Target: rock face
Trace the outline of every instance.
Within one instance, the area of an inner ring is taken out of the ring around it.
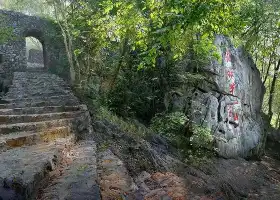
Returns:
[[[252,156],[257,153],[261,148],[263,137],[263,123],[260,113],[265,89],[261,81],[259,71],[248,53],[241,48],[236,49],[226,37],[217,35],[215,43],[219,52],[222,57],[222,62],[213,61],[206,69],[213,77],[214,87],[206,86],[202,84],[196,88],[189,88],[174,105],[182,105],[182,99],[184,99],[186,112],[194,123],[205,126],[213,132],[218,153],[222,156],[227,158],[232,157],[245,157]]]

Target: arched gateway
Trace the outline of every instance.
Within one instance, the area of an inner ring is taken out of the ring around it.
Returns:
[[[54,23],[49,20],[40,17],[24,15],[24,14],[16,12],[0,10],[0,28],[4,34],[2,34],[2,38],[4,36],[7,38],[0,40],[0,74],[7,73],[17,71],[25,71],[27,67],[26,44],[25,37],[33,37],[39,40],[43,46],[44,68],[53,72],[61,71],[57,67],[63,67],[66,63],[66,57],[62,38],[59,27]],[[67,74],[63,74],[64,76],[68,76]],[[1,31],[0,36],[1,37]]]

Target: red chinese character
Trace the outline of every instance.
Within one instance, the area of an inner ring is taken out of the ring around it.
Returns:
[[[230,69],[227,73],[227,74],[229,78],[233,78],[233,71],[231,70]]]
[[[234,93],[235,87],[235,83],[231,83],[230,85],[230,89],[229,91],[232,95]]]
[[[232,117],[232,106],[229,106],[228,110],[229,116],[230,117]]]
[[[238,121],[238,114],[236,112],[234,116],[234,121]]]
[[[227,50],[226,53],[225,58],[226,62],[231,62],[231,55],[229,50]]]

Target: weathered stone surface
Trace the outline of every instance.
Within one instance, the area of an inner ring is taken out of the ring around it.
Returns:
[[[82,107],[78,105],[76,106],[54,106],[36,107],[28,107],[20,108],[8,109],[4,109],[0,110],[0,114],[3,115],[11,115],[16,114],[14,115],[32,114],[40,114],[64,112],[69,112],[73,111],[74,112],[79,111],[83,108]]]
[[[38,186],[38,182],[45,176],[48,170],[52,170],[56,167],[58,159],[63,151],[65,144],[70,143],[66,140],[62,140],[59,142],[53,143],[42,145],[43,144],[27,147],[14,149],[4,152],[0,154],[0,192],[0,197],[4,198],[5,193],[5,189],[10,189],[10,191],[14,191],[15,195],[21,196],[24,199],[30,199],[33,194],[34,189]]]
[[[197,88],[188,88],[181,97],[174,99],[172,103],[177,105],[176,109],[187,112],[192,122],[206,127],[212,131],[215,138],[217,150],[220,155],[228,158],[241,156],[246,157],[258,154],[263,142],[264,132],[262,119],[260,114],[264,92],[264,87],[260,78],[260,74],[249,54],[244,51],[243,48],[235,48],[225,36],[217,36],[215,42],[218,50],[222,58],[222,63],[214,61],[205,69],[212,74],[214,84],[210,87],[204,84],[200,84]]]
[[[170,199],[187,200],[187,193],[185,184],[183,179],[179,177],[172,173],[159,173],[161,172],[153,173],[152,175],[144,171],[137,176],[134,181],[129,174],[123,162],[115,155],[109,150],[100,153],[98,157],[99,160],[98,165],[99,182],[100,186],[102,199],[107,200],[115,199],[119,199],[123,198],[129,200],[147,200]]]
[[[15,72],[14,75],[13,83],[9,90],[2,99],[8,102],[0,105],[1,108],[20,108],[27,107],[50,106],[72,106],[79,105],[79,100],[74,96],[70,90],[69,85],[66,84],[65,81],[57,76],[49,73],[43,72]]]
[[[15,115],[0,115],[0,124],[2,124],[11,123],[9,124],[24,122],[35,122],[53,120],[58,119],[75,118],[75,116],[79,115],[81,113],[77,112],[60,112],[56,113],[52,113],[36,114]]]
[[[100,187],[102,200],[120,199],[124,198],[127,199],[131,199],[131,200],[135,199],[134,194],[137,189],[138,189],[133,180],[128,173],[128,172],[123,162],[117,157],[109,150],[107,150],[98,154],[98,172],[99,176],[98,180]]]
[[[38,122],[22,123],[10,124],[6,124],[0,125],[0,135],[8,134],[10,133],[24,131],[33,131],[38,132],[42,131],[55,127],[67,126],[71,126],[73,119],[56,119],[58,120],[42,121]]]
[[[160,185],[158,181],[152,179],[156,176],[154,172],[158,171],[162,172],[167,171],[174,172],[177,170],[181,169],[185,171],[184,167],[185,165],[176,158],[172,156],[172,148],[165,139],[159,136],[154,136],[150,138],[150,143],[142,139],[137,139],[131,134],[122,132],[117,125],[115,125],[105,120],[103,121],[96,121],[93,123],[94,135],[100,146],[100,151],[104,151],[104,152],[99,154],[98,158],[99,162],[99,181],[103,180],[103,188],[100,181],[101,194],[105,194],[106,198],[117,199],[121,197],[130,200],[137,200],[152,199],[156,200],[161,199],[187,199],[185,185],[179,177],[172,173],[162,173],[162,176],[165,176],[166,180],[166,184]],[[169,192],[174,190],[176,191],[176,195]],[[130,176],[134,178],[132,184]],[[115,186],[110,188],[110,185]],[[133,186],[134,190],[130,189]]]
[[[97,174],[96,151],[96,144],[91,141],[80,141],[71,149],[67,155],[65,155],[64,161],[61,166],[57,170],[52,173],[51,180],[48,185],[44,185],[38,196],[37,200],[96,200],[100,199],[99,188],[97,184]]]
[[[169,172],[165,173],[163,173],[157,172],[151,175],[148,173],[144,171],[137,178],[137,184],[139,187],[139,192],[145,200],[154,200],[161,199],[172,200],[170,199],[186,200],[187,198],[187,187],[185,184],[184,179],[181,178],[174,174]]]
[[[41,132],[31,132],[33,131],[25,132],[19,132],[11,133],[7,135],[4,135],[0,136],[0,152],[8,150],[13,148],[18,147],[29,145],[33,145],[51,142],[61,138],[65,138],[74,134],[71,131],[70,127],[57,127],[49,129]]]

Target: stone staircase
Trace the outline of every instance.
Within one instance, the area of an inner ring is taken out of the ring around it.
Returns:
[[[97,151],[97,144],[91,140],[93,134],[89,114],[85,105],[80,104],[79,100],[73,95],[69,86],[58,76],[39,70],[32,69],[32,71],[14,73],[13,83],[8,92],[0,101],[0,200],[116,200],[120,199],[131,200],[143,200],[172,199],[185,199],[183,183],[178,177],[170,173],[163,174],[159,173],[151,174],[144,172],[137,177],[132,178],[124,162],[117,157],[109,148]],[[100,134],[107,134],[106,131]]]
[[[96,181],[96,146],[94,141],[77,141],[80,135],[79,130],[88,131],[90,135],[89,119],[85,118],[87,110],[85,105],[81,105],[77,98],[71,93],[71,89],[62,79],[55,75],[45,72],[33,70],[32,72],[15,72],[12,85],[0,102],[0,200],[20,199],[24,200],[37,199],[51,200],[58,199],[98,199],[100,195]],[[49,180],[55,176],[55,181]],[[86,126],[77,128],[81,124]],[[49,185],[50,181],[53,185]]]

